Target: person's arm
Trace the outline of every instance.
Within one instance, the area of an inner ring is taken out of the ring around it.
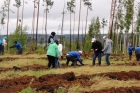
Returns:
[[[105,45],[103,50],[102,51],[108,50],[107,49],[109,45],[108,42],[105,42]]]
[[[17,46],[14,45],[8,48],[13,48]]]
[[[77,58],[80,64],[83,65],[82,61],[79,55],[77,55]]]

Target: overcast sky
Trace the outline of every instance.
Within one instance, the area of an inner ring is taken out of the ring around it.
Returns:
[[[52,33],[51,32],[51,31],[55,31],[58,35],[59,34],[61,33],[61,29],[58,29],[61,27],[62,21],[62,15],[64,4],[64,0],[51,0],[54,1],[54,5],[53,6],[50,10],[48,17],[48,34]],[[94,17],[100,16],[99,17],[101,21],[104,18],[108,20],[109,20],[110,16],[111,0],[91,0],[92,2],[92,7],[93,11],[89,11],[88,22],[89,25],[91,19]],[[33,7],[33,0],[24,0],[29,3],[27,4],[25,4],[24,15],[23,26],[27,25],[29,28],[27,32],[30,34],[31,34],[32,26]],[[13,32],[15,30],[16,26],[17,8],[12,5],[15,3],[15,0],[11,0],[11,2],[10,6],[11,10],[15,12],[16,13],[10,13],[9,31],[9,32]],[[45,6],[42,6],[43,2],[43,0],[40,0],[40,4],[39,21],[38,30],[40,34],[45,33],[45,31],[41,29],[44,28],[43,20],[46,20],[44,19],[43,18],[43,12],[45,8]],[[80,29],[80,33],[82,33],[82,26],[84,30],[85,29],[86,13],[86,8],[82,1],[81,18]],[[69,33],[70,25],[70,17],[68,11],[65,15],[64,24],[64,34],[68,34]],[[76,16],[75,21],[76,19],[75,26],[75,32],[73,33],[77,34],[78,27],[78,23],[79,9],[80,0],[76,0]],[[4,28],[0,28],[1,32],[1,34],[6,34],[6,24]],[[22,5],[20,8],[19,19],[21,19],[22,9]],[[2,5],[4,0],[0,0],[0,8]],[[71,0],[65,0],[65,6],[66,8],[67,7],[66,2]],[[107,33],[108,27],[108,26],[105,29]],[[5,22],[7,22],[7,19],[5,19]],[[66,11],[68,10],[65,8],[65,12]],[[72,28],[73,26],[73,21],[72,23]],[[71,18],[74,19],[74,17]],[[82,25],[83,23],[83,27]],[[21,1],[22,3],[22,0]],[[44,16],[45,18],[45,15]],[[72,29],[73,31],[73,28]]]

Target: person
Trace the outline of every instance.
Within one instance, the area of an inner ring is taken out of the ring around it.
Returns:
[[[2,55],[2,40],[0,40],[0,55]]]
[[[140,47],[138,45],[135,49],[136,60],[139,61],[140,57]]]
[[[22,46],[19,42],[15,41],[14,40],[14,45],[9,48],[15,48],[16,47],[18,51],[17,52],[18,55],[22,54]]]
[[[54,36],[57,34],[55,32],[51,32],[51,36],[50,34],[48,41],[48,44],[54,42]]]
[[[60,44],[60,40],[58,40],[59,42],[58,46],[59,54],[61,58],[62,60],[63,58],[63,54],[62,53],[63,47],[61,43]]]
[[[94,66],[95,65],[96,57],[98,57],[98,61],[99,67],[101,65],[101,61],[102,51],[102,47],[103,49],[101,42],[97,40],[95,39],[97,38],[92,38],[92,42],[91,40],[92,44],[92,49],[90,49],[94,51],[94,52],[92,64]]]
[[[110,63],[109,59],[111,52],[112,54],[112,49],[113,41],[105,36],[103,36],[103,40],[105,41],[103,50],[101,51],[103,52],[105,56],[105,60],[108,66],[110,65]]]
[[[46,54],[48,58],[48,68],[55,68],[55,62],[57,57],[58,59],[58,44],[57,46],[56,42],[51,42],[53,43],[49,43],[48,47],[45,49],[47,49],[47,53]]]
[[[62,56],[62,46],[59,46],[59,40],[55,40],[54,43],[55,41],[58,46],[58,57]],[[59,59],[60,58],[56,58],[55,63],[55,65],[59,67],[60,69],[61,67],[61,65]],[[61,43],[61,45],[62,45],[62,44]]]
[[[1,51],[2,56],[4,53],[4,47],[8,44],[6,43],[7,37],[5,35],[2,40],[2,44]]]
[[[75,66],[77,65],[77,61],[79,61],[81,65],[84,65],[81,58],[79,57],[82,55],[82,51],[71,51],[67,53],[66,56],[67,62],[66,60],[66,65],[68,65],[70,60],[71,62],[72,60],[72,65]]]
[[[128,47],[129,59],[130,61],[132,57],[133,48],[131,44],[129,44]]]

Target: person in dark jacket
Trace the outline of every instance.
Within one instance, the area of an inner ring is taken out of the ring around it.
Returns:
[[[71,61],[72,61],[73,66],[76,66],[77,65],[77,61],[79,61],[81,65],[84,65],[81,58],[79,57],[82,55],[82,51],[71,51],[67,53],[66,56],[67,62],[66,60],[66,65],[68,65],[70,60]]]
[[[98,56],[98,64],[101,65],[101,61],[102,51],[102,47],[103,49],[101,42],[97,40],[95,39],[97,38],[92,38],[92,42],[91,40],[92,44],[92,48],[90,49],[94,51],[94,52],[92,65],[94,66],[95,64],[96,59]]]
[[[133,48],[131,44],[129,44],[128,47],[129,59],[130,61],[132,57]]]
[[[16,47],[18,51],[17,52],[18,55],[22,54],[22,46],[19,42],[15,41],[13,46],[9,47],[12,48]]]
[[[57,34],[55,32],[51,32],[51,36],[50,34],[48,41],[48,44],[54,42],[54,36]]]
[[[135,49],[136,60],[139,61],[140,57],[140,47],[138,45]]]

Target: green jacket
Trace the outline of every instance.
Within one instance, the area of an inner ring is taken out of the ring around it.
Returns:
[[[54,41],[52,44],[51,42],[48,46],[46,55],[49,55],[54,57],[58,57],[58,46]]]

